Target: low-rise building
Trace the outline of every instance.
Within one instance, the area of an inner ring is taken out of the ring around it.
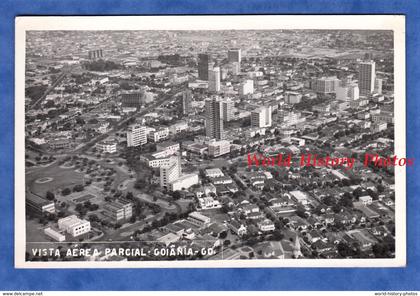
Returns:
[[[76,237],[84,234],[90,232],[91,228],[90,222],[83,219],[79,219],[77,216],[73,215],[66,217],[58,220],[58,226],[60,230],[64,230],[65,231],[74,237]]]
[[[132,217],[132,203],[126,200],[121,200],[114,202],[110,202],[105,205],[104,206],[104,215],[111,218],[114,222],[118,222],[121,221],[126,220]]]
[[[375,133],[383,131],[387,129],[387,123],[385,122],[374,122],[371,126],[371,128],[372,132],[376,132]]]
[[[163,156],[167,156],[175,154],[180,150],[180,146],[179,143],[177,143],[170,141],[166,141],[164,142],[158,143],[156,144],[156,148],[157,152],[163,152],[166,154]],[[156,154],[155,157],[159,158]]]
[[[302,100],[302,94],[298,93],[299,92],[288,91],[284,93],[284,98],[286,103],[291,104],[296,104],[301,102]]]
[[[363,203],[365,205],[373,204],[372,203],[373,200],[371,196],[367,195],[365,196],[361,196],[359,197],[359,201]]]
[[[199,183],[199,178],[197,173],[193,173],[191,174],[185,174],[180,176],[180,177],[173,181],[168,183],[168,189],[174,191],[187,189],[194,185]]]
[[[198,212],[193,212],[188,215],[188,221],[195,225],[199,227],[204,227],[209,225],[211,221],[212,220],[208,217]]]
[[[209,196],[207,197],[203,197],[198,199],[200,206],[201,209],[204,210],[209,209],[220,208],[221,206],[220,202],[219,201],[214,199],[213,197]]]
[[[209,169],[206,169],[205,171],[205,175],[210,178],[220,177],[224,176],[224,174],[221,169],[217,168],[213,168]]]
[[[53,201],[51,201],[47,200],[29,192],[27,192],[25,201],[27,210],[29,210],[33,213],[42,215],[44,213],[55,213],[55,205]]]
[[[169,129],[167,128],[162,128],[160,129],[155,131],[151,131],[148,135],[148,140],[152,141],[153,142],[158,142],[163,140],[167,138],[168,138],[169,134]]]
[[[267,219],[262,221],[257,224],[260,231],[265,232],[273,231],[275,230],[275,226],[273,222],[271,220]]]
[[[116,153],[117,151],[117,142],[113,140],[106,140],[104,141],[98,142],[96,145],[96,149],[102,153]]]
[[[44,229],[44,234],[58,242],[62,242],[65,241],[65,235],[62,234],[55,230],[50,227],[48,227]]]
[[[231,229],[234,233],[240,237],[241,237],[247,233],[247,227],[235,220],[232,220],[228,225],[229,229]]]
[[[292,200],[293,200],[298,203],[301,203],[303,205],[307,205],[309,202],[308,197],[304,192],[297,190],[295,191],[291,191],[290,193]]]
[[[208,144],[208,150],[209,156],[214,157],[218,157],[225,154],[230,153],[230,145],[229,141],[225,140],[222,140],[218,141],[214,141]]]

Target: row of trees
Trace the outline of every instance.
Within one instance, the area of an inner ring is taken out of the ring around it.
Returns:
[[[73,189],[67,188],[67,187],[63,189],[62,188],[61,194],[64,196],[66,196],[73,192],[82,192],[84,189],[84,185],[80,184],[78,184],[74,186]]]

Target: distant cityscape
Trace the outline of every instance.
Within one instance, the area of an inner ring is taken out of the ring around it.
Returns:
[[[394,56],[393,31],[325,30],[229,30],[223,31],[28,31],[26,37],[25,99],[26,261],[126,261],[193,260],[318,259],[395,258],[395,182],[393,165],[379,167],[372,162],[364,166],[365,154],[385,159],[394,154]],[[352,167],[299,165],[299,158],[303,153],[341,159],[356,159]],[[251,155],[262,155],[274,158],[281,154],[293,156],[292,165],[250,166]]]

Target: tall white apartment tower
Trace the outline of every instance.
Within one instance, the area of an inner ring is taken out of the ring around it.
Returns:
[[[168,186],[170,183],[179,179],[181,175],[181,165],[180,161],[179,156],[172,156],[167,164],[164,165],[160,167],[160,184],[161,188],[166,188],[166,189],[170,188]]]
[[[226,122],[228,122],[232,120],[233,119],[234,111],[234,103],[231,99],[227,98],[222,101],[223,111],[223,120]]]
[[[269,127],[272,125],[272,110],[271,106],[267,106],[269,107],[261,107],[251,112],[251,126],[254,127],[260,128]]]
[[[208,74],[208,88],[210,92],[219,92],[221,87],[220,80],[220,68],[218,67],[214,67],[213,69],[209,69]]]
[[[147,142],[146,127],[138,124],[132,124],[134,125],[130,125],[127,131],[127,146],[130,147],[134,147],[146,144]]]

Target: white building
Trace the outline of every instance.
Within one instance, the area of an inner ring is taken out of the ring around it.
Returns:
[[[301,102],[302,100],[302,94],[297,92],[287,91],[284,95],[285,102],[289,104],[296,104]]]
[[[199,183],[199,179],[198,174],[194,173],[190,174],[186,174],[181,176],[177,179],[169,183],[168,189],[172,191],[183,190],[187,189],[194,185]]]
[[[107,140],[99,142],[96,145],[96,149],[100,151],[102,153],[116,153],[117,151],[117,142],[113,140]]]
[[[157,158],[156,158],[152,155],[148,157],[148,156],[143,155],[139,157],[142,161],[147,163],[148,167],[155,168],[160,168],[161,166],[165,166],[169,164],[171,161],[171,157]]]
[[[129,126],[127,133],[127,146],[130,147],[134,147],[146,144],[147,142],[146,128],[147,127],[136,124],[134,124]]]
[[[155,131],[151,131],[148,135],[148,139],[154,142],[158,142],[165,139],[169,136],[169,129],[166,127]]]
[[[168,163],[161,166],[160,169],[160,186],[163,188],[170,189],[169,184],[177,180],[181,175],[181,167],[180,163],[179,158],[178,156],[173,156]]]
[[[270,127],[272,124],[272,111],[271,106],[267,106],[269,107],[261,107],[253,111],[251,111],[251,126],[254,127],[259,128]]]
[[[62,242],[65,241],[65,235],[62,234],[56,231],[49,227],[44,229],[44,234],[45,234],[51,238],[58,242]]]
[[[378,94],[382,94],[382,92],[383,80],[378,78],[376,78],[375,81],[374,92]]]
[[[232,120],[234,116],[234,103],[231,99],[227,98],[229,99],[224,99],[222,100],[223,116],[223,120],[226,122],[228,122]]]
[[[367,195],[365,196],[361,196],[359,197],[359,201],[363,203],[365,205],[367,205],[372,204],[372,200],[373,201],[371,196]]]
[[[253,94],[254,92],[254,84],[253,80],[247,80],[240,84],[239,89],[239,95],[244,96],[242,95]]]
[[[273,222],[271,220],[267,219],[258,223],[258,229],[259,227],[260,231],[265,232],[273,231],[275,230],[275,226]]]
[[[336,89],[339,85],[340,80],[336,77],[334,76],[332,77],[323,77],[316,79],[311,82],[311,87],[315,92],[325,94],[331,93],[335,93]]]
[[[157,153],[158,152],[164,152],[165,154],[165,156],[173,155],[177,153],[180,149],[180,144],[178,143],[173,142],[169,141],[165,141],[167,142],[163,142],[156,144]],[[153,156],[157,157],[159,156],[155,155]]]
[[[221,169],[217,168],[212,168],[210,169],[206,169],[205,171],[205,175],[210,178],[223,177],[224,175],[224,174]]]
[[[206,226],[210,224],[211,220],[210,218],[198,212],[193,212],[189,214],[188,221],[195,225],[196,225],[200,227]]]
[[[358,84],[354,84],[350,85],[338,86],[336,89],[336,99],[340,101],[351,101],[358,100],[359,98],[359,87],[356,85]]]
[[[292,197],[292,198],[295,202],[302,203],[300,204],[305,205],[309,203],[308,197],[307,196],[304,192],[297,190],[295,191],[291,191],[290,193]]]
[[[209,156],[213,157],[217,157],[225,154],[230,153],[230,145],[229,141],[225,140],[221,140],[219,141],[214,141],[209,143],[208,146],[208,152]]]
[[[171,134],[175,134],[179,133],[188,129],[188,123],[184,121],[181,121],[174,124],[169,127],[169,130]]]
[[[229,69],[233,75],[238,75],[240,72],[240,63],[236,62],[234,62],[229,64]]]
[[[221,87],[220,84],[220,68],[218,67],[214,67],[213,69],[209,69],[208,72],[208,88],[210,92],[219,92]]]
[[[201,209],[204,210],[208,209],[221,208],[221,205],[219,201],[210,196],[206,197],[203,197],[198,199],[200,206]]]
[[[80,219],[76,216],[75,215],[71,215],[71,216],[66,217],[58,220],[58,226],[60,230],[63,230],[75,237],[82,235],[89,232],[91,228],[90,222],[82,219]]]

